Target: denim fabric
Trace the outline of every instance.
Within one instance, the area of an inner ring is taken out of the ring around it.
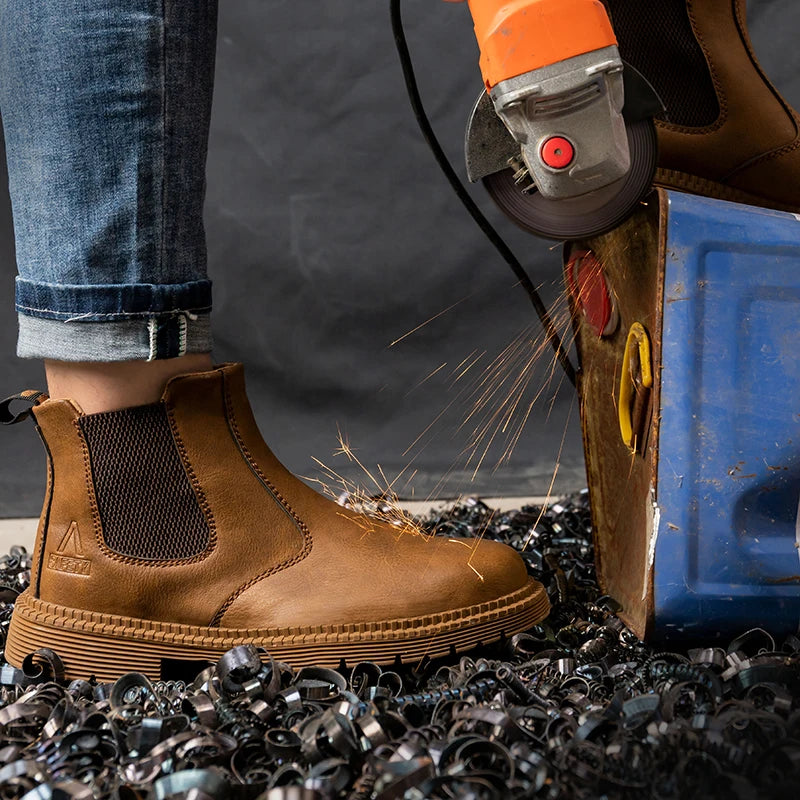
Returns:
[[[0,107],[5,131],[19,273],[16,298],[25,340],[19,354],[82,360],[171,357],[186,348],[210,348],[207,317],[211,304],[202,213],[215,51],[217,0],[0,0]],[[36,325],[22,325],[26,317],[39,318]]]
[[[187,353],[210,352],[212,343],[209,314],[191,315],[182,313],[167,317],[152,317],[144,324],[139,319],[119,322],[84,322],[80,324],[66,324],[28,315],[19,315],[18,356],[26,358],[46,358],[64,361],[107,361],[109,352],[114,354],[114,360],[141,360],[148,353],[153,353],[155,358],[171,358]]]

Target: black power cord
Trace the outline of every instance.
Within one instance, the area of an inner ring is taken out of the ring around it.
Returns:
[[[520,262],[472,199],[450,163],[435,135],[422,103],[403,27],[399,0],[390,0],[390,8],[392,29],[410,102],[421,131],[436,160],[454,191],[476,223],[513,271],[520,284],[526,291],[542,324],[547,337],[567,378],[575,387],[576,374],[562,340],[543,301]]]

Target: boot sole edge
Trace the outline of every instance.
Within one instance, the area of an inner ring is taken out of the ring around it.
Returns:
[[[11,666],[20,666],[25,656],[43,646],[57,652],[65,664],[67,679],[95,677],[100,680],[111,680],[129,671],[140,672],[155,680],[161,677],[163,661],[216,661],[228,648],[247,643],[266,648],[274,657],[296,668],[304,666],[338,666],[343,661],[352,665],[363,659],[385,664],[400,660],[407,663],[426,656],[434,658],[486,644],[528,629],[546,617],[551,607],[543,586],[531,578],[520,590],[487,603],[421,617],[318,628],[249,630],[210,628],[144,620],[73,609],[35,599],[26,591],[17,599],[6,645],[6,657]]]

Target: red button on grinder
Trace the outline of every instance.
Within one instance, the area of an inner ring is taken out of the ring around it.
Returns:
[[[566,138],[558,136],[553,136],[546,140],[543,144],[540,151],[540,156],[544,164],[554,169],[562,169],[566,167],[573,161],[574,155],[574,149],[572,145]]]

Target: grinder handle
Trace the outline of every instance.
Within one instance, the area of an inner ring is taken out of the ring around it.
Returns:
[[[500,82],[570,58],[618,44],[608,14],[600,0],[468,0],[481,55],[480,66],[486,88],[490,90]]]

